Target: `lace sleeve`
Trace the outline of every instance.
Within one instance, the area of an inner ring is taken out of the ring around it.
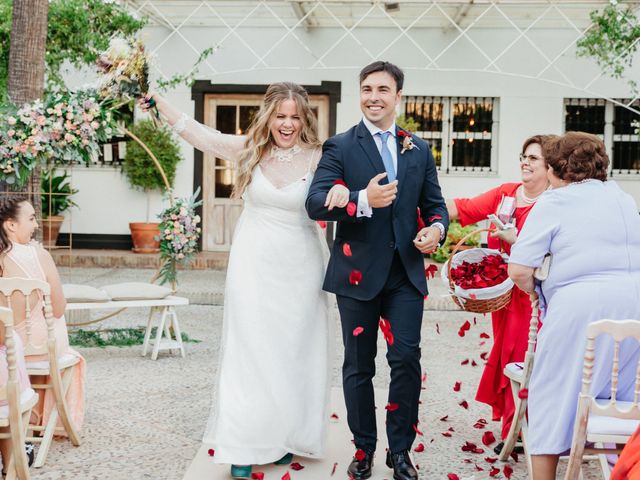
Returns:
[[[172,127],[181,137],[194,147],[202,152],[209,153],[228,161],[236,161],[240,152],[243,148],[246,140],[246,136],[236,135],[224,134],[219,131],[198,122],[183,113],[178,120]]]
[[[322,150],[321,148],[317,148],[313,153],[311,159],[309,168],[310,172],[315,174],[315,172],[318,166],[320,160],[322,156]]]

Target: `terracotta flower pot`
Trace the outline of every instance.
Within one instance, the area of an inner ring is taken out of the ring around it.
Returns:
[[[159,227],[159,223],[129,223],[133,245],[134,245],[132,251],[135,253],[159,253],[160,241],[154,238],[160,235]]]
[[[43,245],[47,248],[53,248],[56,244],[57,240],[61,226],[64,220],[64,216],[50,216],[50,217],[42,219],[42,223]]]

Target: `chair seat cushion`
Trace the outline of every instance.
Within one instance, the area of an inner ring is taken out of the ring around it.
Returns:
[[[127,282],[125,283],[115,284],[102,287],[102,288],[110,297],[114,301],[147,300],[162,299],[170,295],[173,291],[169,288],[148,283],[138,282]]]
[[[109,301],[110,299],[109,295],[103,290],[88,285],[66,284],[62,286],[65,299],[71,303],[82,303],[105,302]]]
[[[635,419],[624,419],[608,416],[592,415],[589,418],[587,429],[587,434],[608,435],[620,435],[631,436],[640,425],[640,420]],[[624,411],[628,410],[632,407],[632,402],[618,401],[616,403],[618,409]],[[596,399],[597,404],[604,406],[609,403],[609,399]]]
[[[516,380],[522,378],[523,374],[523,370],[524,362],[513,362],[506,365],[504,373],[509,378]]]
[[[68,353],[58,358],[58,364],[61,369],[63,369],[73,365],[79,360],[76,354]],[[27,361],[26,366],[27,370],[49,370],[49,360],[44,360],[40,361],[31,362]]]
[[[26,388],[20,395],[20,405],[24,405],[31,401],[35,395],[37,395],[35,391],[30,388]],[[0,406],[0,419],[8,419],[9,411],[9,405],[8,404]]]

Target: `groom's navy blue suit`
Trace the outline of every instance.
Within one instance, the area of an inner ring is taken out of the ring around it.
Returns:
[[[448,227],[448,215],[438,182],[435,163],[428,144],[417,137],[411,137],[417,148],[401,153],[403,137],[396,134],[398,194],[391,206],[373,209],[371,218],[348,214],[349,208],[334,208],[331,212],[324,206],[327,194],[338,179],[344,181],[350,190],[350,201],[357,205],[359,191],[366,188],[370,180],[385,169],[379,150],[369,130],[361,122],[348,131],[328,139],[323,146],[323,153],[307,197],[306,208],[311,219],[337,221],[337,233],[323,288],[336,294],[341,317],[345,355],[343,367],[343,384],[349,424],[357,448],[369,451],[375,450],[377,437],[372,379],[374,375],[378,324],[380,317],[389,320],[394,338],[393,344],[388,346],[387,359],[391,369],[389,404],[398,404],[397,410],[390,409],[387,413],[387,433],[390,450],[394,453],[410,449],[415,437],[414,427],[418,419],[418,405],[421,386],[420,349],[420,331],[424,299],[427,292],[423,256],[412,243],[418,231],[417,206],[427,227],[436,222]],[[355,270],[362,272],[362,279],[357,285],[350,283],[350,274]],[[342,247],[348,242],[352,255],[346,256]],[[355,337],[352,331],[359,326],[365,330]]]

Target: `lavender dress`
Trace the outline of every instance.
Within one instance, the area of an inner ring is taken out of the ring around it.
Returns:
[[[615,182],[591,180],[544,192],[533,208],[511,252],[510,263],[534,267],[540,266],[544,255],[550,251],[553,256],[549,277],[540,286],[546,305],[538,338],[534,366],[529,388],[529,454],[559,454],[570,448],[582,375],[586,329],[589,324],[600,319],[640,319],[640,217],[633,198],[621,190]],[[591,392],[602,398],[609,398],[613,342],[601,336],[596,344],[596,363]],[[635,370],[640,350],[637,340],[627,340],[621,344],[618,400],[632,400]]]

